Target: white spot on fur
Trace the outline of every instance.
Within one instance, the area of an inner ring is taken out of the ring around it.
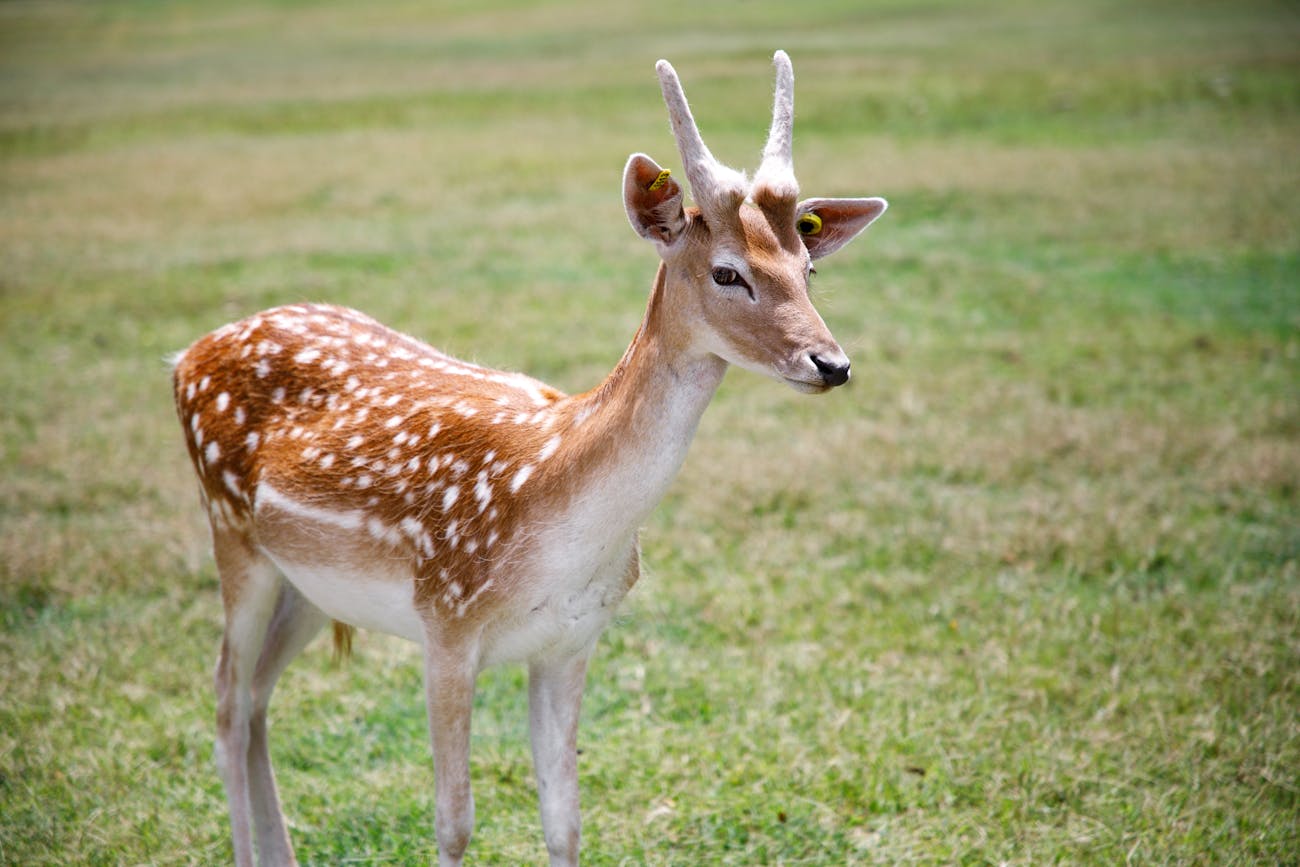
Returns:
[[[474,492],[475,498],[478,503],[478,512],[481,514],[486,508],[491,498],[491,486],[488,477],[488,472],[486,470],[479,472]]]
[[[557,435],[550,438],[545,444],[539,453],[537,458],[538,462],[544,461],[554,454],[560,443],[561,437]]]
[[[239,485],[238,477],[230,470],[223,471],[223,481],[227,489],[235,496],[241,498],[243,497],[243,492]]]
[[[459,494],[459,486],[453,485],[446,489],[443,495],[442,507],[445,512],[450,509],[457,499]]]
[[[535,469],[532,465],[525,465],[516,472],[510,483],[510,489],[512,493],[516,493],[529,478]]]
[[[230,397],[228,393],[223,391],[224,392],[219,393],[215,401],[218,412],[224,412],[230,404]]]
[[[463,601],[458,607],[456,613],[458,617],[464,616],[468,606],[493,585],[494,579],[491,578],[486,581],[468,598]]]
[[[299,364],[305,365],[315,360],[321,355],[320,351],[314,348],[308,348],[301,351],[294,357],[294,361]]]
[[[366,521],[366,528],[368,533],[376,539],[386,542],[391,545],[396,545],[400,543],[401,539],[401,535],[397,529],[386,524],[375,517],[369,517]]]
[[[215,440],[209,443],[205,451],[205,461],[210,466],[214,464],[219,460],[221,452],[218,442]]]

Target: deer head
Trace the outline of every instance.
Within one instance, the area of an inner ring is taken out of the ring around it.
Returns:
[[[639,235],[655,244],[661,258],[662,301],[687,352],[711,354],[727,362],[782,380],[800,391],[820,393],[849,380],[850,362],[811,303],[807,290],[813,262],[851,241],[888,207],[883,198],[817,198],[800,200],[792,163],[793,71],[786,53],[775,53],[776,84],[772,122],[762,161],[753,179],[718,162],[703,142],[674,69],[667,61],[659,60],[657,70],[676,142],[696,206],[685,208],[683,187],[648,155],[632,154],[624,171],[624,202],[630,222]]]

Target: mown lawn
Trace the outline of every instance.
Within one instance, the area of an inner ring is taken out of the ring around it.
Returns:
[[[863,239],[819,267],[817,304],[855,361],[852,387],[815,400],[738,370],[723,384],[681,477],[644,532],[646,574],[598,648],[581,726],[585,862],[596,865],[998,863],[1295,864],[1300,845],[1300,17],[1290,3],[826,0],[734,4],[178,2],[0,4],[0,864],[218,864],[231,859],[224,798],[214,766],[211,676],[221,625],[214,566],[170,400],[164,356],[226,321],[276,303],[313,299],[350,304],[465,357],[585,390],[611,368],[636,328],[656,259],[623,220],[618,175],[630,151],[678,165],[652,67],[661,55],[675,61],[710,146],[727,163],[755,167],[769,115],[771,50],[789,50],[797,76],[796,166],[807,195],[885,195],[892,209]],[[433,793],[416,648],[363,633],[350,663],[334,664],[322,640],[285,676],[273,707],[272,750],[302,863],[427,863],[433,856]],[[475,864],[537,864],[546,857],[534,801],[522,671],[502,668],[482,676],[474,730]]]

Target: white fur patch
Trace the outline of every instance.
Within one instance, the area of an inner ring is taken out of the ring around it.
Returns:
[[[365,513],[359,510],[330,510],[290,498],[265,482],[258,486],[255,508],[255,512],[261,512],[265,506],[308,522],[344,530],[356,530],[363,527],[365,519]]]
[[[525,465],[516,472],[510,483],[510,492],[517,493],[524,483],[525,484],[535,469],[532,465]]]

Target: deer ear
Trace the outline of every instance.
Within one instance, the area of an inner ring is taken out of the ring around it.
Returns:
[[[624,172],[623,195],[628,218],[638,235],[663,247],[671,246],[685,231],[687,221],[683,209],[683,190],[666,169],[662,169],[654,160],[643,154],[634,154],[629,159]]]
[[[834,199],[816,198],[802,201],[797,205],[795,225],[812,259],[819,259],[835,251],[853,239],[886,210],[887,202],[880,198]]]

